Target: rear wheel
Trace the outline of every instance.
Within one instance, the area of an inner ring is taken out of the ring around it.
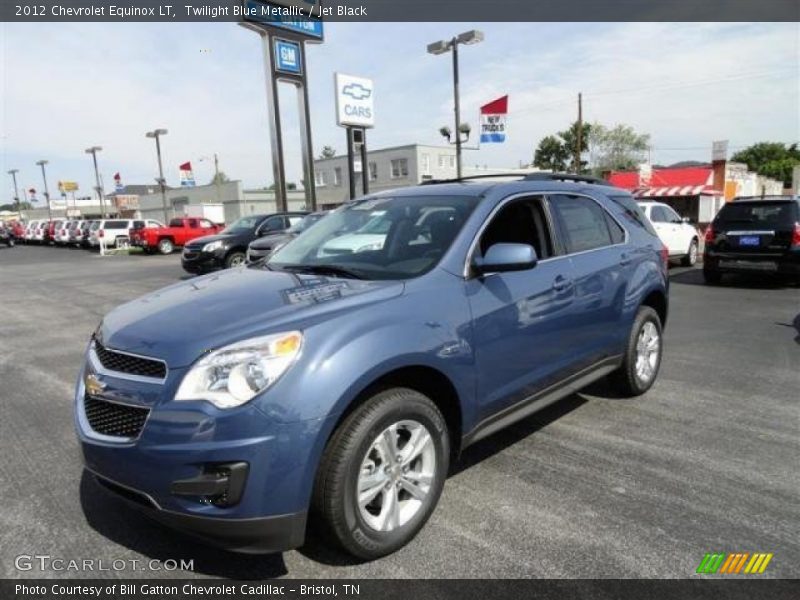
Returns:
[[[162,239],[158,242],[158,251],[162,254],[166,255],[172,253],[174,249],[174,245],[172,241],[166,238]]]
[[[612,376],[613,382],[621,394],[632,397],[643,394],[651,388],[657,377],[661,361],[663,346],[661,321],[656,311],[648,306],[641,306],[638,311],[631,330],[622,365]]]
[[[698,253],[698,243],[697,239],[693,239],[690,244],[688,252],[682,259],[682,265],[687,267],[691,267],[695,265],[697,261]]]
[[[234,251],[227,256],[225,260],[225,267],[230,268],[237,267],[245,263],[246,258],[244,253],[240,251]]]
[[[434,510],[442,490],[449,463],[449,437],[445,421],[435,404],[421,393],[405,388],[394,388],[375,395],[349,415],[332,436],[325,451],[316,477],[313,501],[314,516],[322,520],[323,526],[342,547],[359,558],[370,560],[394,552],[409,542],[419,532]]]

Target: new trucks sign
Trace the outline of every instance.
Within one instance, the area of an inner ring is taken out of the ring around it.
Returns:
[[[508,96],[506,95],[482,106],[480,109],[480,143],[504,143],[506,136],[506,121],[508,109]]]
[[[337,115],[337,125],[342,126],[347,126],[365,128],[370,128],[374,126],[374,109],[373,86],[372,80],[366,78],[336,73],[335,80]]]

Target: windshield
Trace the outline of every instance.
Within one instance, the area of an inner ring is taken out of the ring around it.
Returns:
[[[320,220],[327,215],[323,214],[310,214],[303,218],[303,219],[292,226],[285,232],[288,234],[298,234],[308,229],[312,225]]]
[[[410,196],[393,198],[385,197],[360,200],[346,205],[332,212],[316,225],[278,250],[268,261],[267,267],[277,269],[315,271],[325,274],[341,271],[343,276],[355,276],[366,279],[405,279],[418,276],[434,267],[445,253],[480,199],[476,196]],[[370,234],[366,240],[364,233]]]
[[[222,234],[241,233],[253,230],[264,218],[261,214],[252,216],[242,217],[228,226],[221,232]]]

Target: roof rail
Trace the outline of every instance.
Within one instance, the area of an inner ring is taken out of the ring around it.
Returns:
[[[549,172],[533,172],[524,177],[524,181],[570,181],[595,184],[597,185],[612,186],[610,182],[596,177],[577,174]]]
[[[738,196],[733,198],[732,201],[747,200],[794,200],[799,199],[797,195],[768,194],[767,194],[762,195]]]
[[[512,177],[517,178],[521,181],[570,181],[608,186],[613,186],[610,182],[596,177],[576,174],[547,172],[530,172],[528,173],[502,173],[482,174],[449,179],[434,179],[422,181],[420,185],[431,185],[451,183],[456,183],[466,181],[499,178],[508,178]]]
[[[464,181],[498,178],[506,178],[513,177],[523,179],[532,173],[493,173],[491,174],[481,174],[469,176],[462,176],[461,178],[439,179],[435,179],[425,180],[420,183],[420,185],[430,185],[452,183],[456,183]]]

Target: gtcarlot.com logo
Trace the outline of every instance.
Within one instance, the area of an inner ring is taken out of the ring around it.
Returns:
[[[706,553],[700,564],[697,568],[696,573],[701,574],[760,574],[764,573],[768,565],[773,557],[773,553],[751,553],[744,552],[740,553]]]

